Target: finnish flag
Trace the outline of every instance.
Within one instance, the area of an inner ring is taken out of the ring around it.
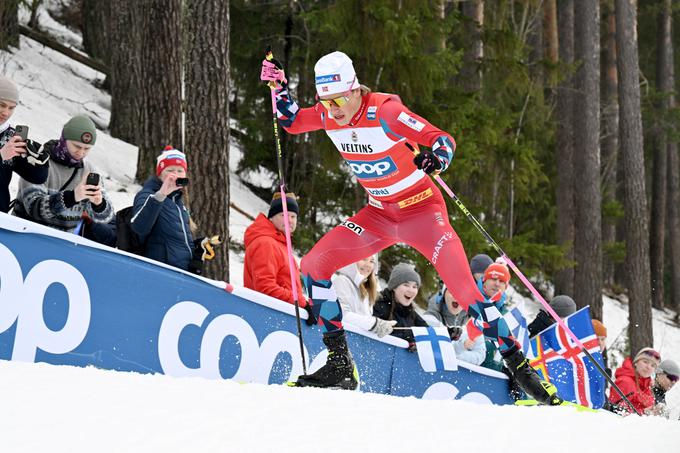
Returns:
[[[527,358],[531,359],[536,358],[532,348],[526,319],[519,306],[514,308],[503,316],[510,330],[515,338],[522,346],[522,351]]]
[[[444,325],[440,327],[413,327],[411,328],[414,335],[419,359],[422,369],[427,372],[442,371],[457,371],[457,361],[455,352],[447,329]]]

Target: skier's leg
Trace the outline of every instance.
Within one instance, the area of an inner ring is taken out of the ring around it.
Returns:
[[[380,216],[370,212],[373,208],[366,207],[354,216],[333,229],[322,238],[302,260],[301,271],[312,306],[312,310],[324,332],[323,340],[329,351],[327,363],[313,374],[300,376],[296,384],[300,386],[330,387],[348,389],[354,389],[358,384],[358,377],[351,354],[348,349],[342,324],[342,312],[330,278],[336,270],[373,254],[393,244],[393,239],[384,236],[383,231],[389,231],[390,227]]]
[[[556,394],[553,386],[544,384],[523,355],[520,345],[513,336],[495,301],[487,300],[474,282],[462,243],[449,223],[445,204],[443,203],[429,202],[422,203],[411,215],[404,216],[404,220],[400,222],[399,237],[428,258],[435,268],[451,293],[458,302],[471,316],[474,324],[486,337],[496,343],[510,370],[524,391],[538,401],[547,404],[558,404],[562,401]],[[436,218],[428,229],[423,227],[422,218]]]

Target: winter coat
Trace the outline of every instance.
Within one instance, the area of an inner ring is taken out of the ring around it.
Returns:
[[[380,292],[373,308],[373,315],[384,320],[397,320],[396,327],[414,327],[412,326],[424,327],[428,326],[427,322],[420,317],[415,310],[414,303],[408,306],[404,306],[398,303],[394,298],[394,291],[387,288]],[[414,335],[409,328],[404,330],[394,330],[391,335],[402,338],[412,344],[415,340]]]
[[[333,286],[336,293],[343,312],[343,323],[348,323],[360,327],[365,330],[369,330],[375,326],[376,320],[372,313],[372,307],[367,296],[362,298],[359,285],[368,279],[359,273],[356,263],[352,263],[337,271],[333,278]]]
[[[429,315],[438,320],[441,324],[449,326],[461,326],[465,324],[468,318],[468,313],[464,310],[455,315],[449,311],[444,300],[444,295],[438,292],[429,298],[428,303],[428,307],[424,315]]]
[[[457,359],[476,365],[481,365],[485,359],[486,355],[486,348],[485,341],[483,336],[478,336],[474,341],[473,347],[469,350],[465,348],[464,343],[468,338],[466,329],[464,329],[459,339],[453,342],[454,349],[456,353]]]
[[[283,232],[277,230],[274,225],[262,212],[246,230],[244,236],[245,253],[243,282],[246,287],[286,302],[294,303],[290,274],[289,261],[285,236]],[[302,292],[300,273],[297,262],[295,262],[295,273],[299,307],[306,308],[307,302]]]
[[[41,184],[45,182],[48,176],[48,165],[30,165],[26,158],[16,157],[6,161],[0,161],[0,212],[9,212],[10,196],[9,187],[14,171],[25,180],[34,184]],[[0,132],[0,148],[4,147],[9,140],[13,137],[15,131],[13,127],[8,126],[4,131]]]
[[[529,332],[530,337],[533,337],[538,334],[545,329],[551,326],[555,321],[550,314],[543,310],[540,310],[535,319],[529,324],[527,328]]]
[[[622,392],[628,398],[639,413],[643,414],[645,409],[649,408],[654,405],[654,397],[651,389],[652,381],[651,377],[644,378],[637,375],[631,357],[625,359],[622,366],[615,371],[615,382]],[[621,397],[617,391],[610,390],[609,400],[615,407],[624,412],[631,412],[629,406]]]
[[[193,239],[189,224],[189,214],[182,202],[182,190],[176,190],[164,198],[158,191],[162,185],[162,181],[156,177],[151,177],[145,182],[141,191],[136,194],[133,205],[133,213],[131,221],[131,228],[139,237],[140,242],[144,244],[144,256],[148,258],[188,271],[193,253]]]
[[[102,223],[107,223],[113,219],[114,213],[112,203],[106,192],[102,180],[100,183],[103,202],[98,206],[94,206],[87,198],[76,203],[73,191],[81,182],[84,175],[98,172],[90,163],[83,160],[77,166],[67,166],[50,158],[47,180],[42,184],[33,184],[23,179],[20,181],[16,204],[13,213],[18,216],[64,231],[72,231],[79,225],[85,213],[93,222]],[[52,140],[43,145],[49,152],[57,144],[57,140]]]

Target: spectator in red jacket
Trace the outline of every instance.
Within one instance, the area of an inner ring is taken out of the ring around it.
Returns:
[[[289,303],[294,303],[291,281],[288,255],[286,243],[283,208],[280,193],[275,193],[266,218],[262,212],[246,230],[244,237],[245,252],[243,286]],[[299,212],[299,207],[294,193],[287,193],[286,197],[291,234],[295,231]],[[298,302],[301,308],[307,308],[307,302],[302,292],[299,269],[295,261],[295,271]]]
[[[621,367],[616,370],[615,375],[615,382],[620,389],[633,405],[640,414],[648,413],[650,408],[654,405],[654,397],[651,389],[652,381],[651,377],[659,363],[661,358],[659,353],[651,348],[647,347],[640,350],[634,358],[626,358]],[[610,389],[610,395],[609,399],[613,406],[613,411],[621,413],[632,413],[631,409],[616,391]]]

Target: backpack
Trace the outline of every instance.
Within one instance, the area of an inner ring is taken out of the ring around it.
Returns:
[[[120,210],[116,213],[116,230],[117,248],[121,250],[136,254],[144,257],[145,246],[144,242],[142,242],[137,234],[133,230],[131,226],[131,222],[133,215],[133,207],[130,206]]]

